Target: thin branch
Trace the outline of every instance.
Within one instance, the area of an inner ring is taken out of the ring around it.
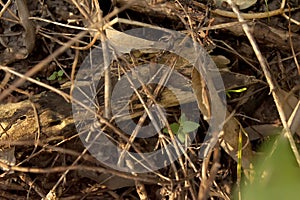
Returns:
[[[284,14],[286,12],[295,11],[300,9],[300,6],[296,7],[289,10],[289,9],[280,8],[272,11],[257,13],[240,13],[240,16],[244,19],[257,19],[268,18],[270,17]],[[212,13],[220,16],[232,18],[237,18],[237,16],[235,13],[235,12],[226,11],[218,9],[214,9],[216,10],[211,10]],[[207,9],[207,6],[203,4],[196,1],[192,1],[194,5],[203,9]]]
[[[262,55],[262,54],[252,34],[251,33],[249,26],[245,23],[243,23],[245,20],[236,6],[232,1],[233,0],[227,0],[227,1],[230,5],[231,6],[233,11],[236,15],[239,21],[242,22],[242,27],[252,46],[258,60],[261,66],[267,81],[270,87],[270,90],[272,94],[275,103],[282,123],[284,128],[284,133],[290,142],[291,148],[294,154],[298,164],[300,167],[300,156],[298,151],[290,129],[287,122],[282,103],[279,98],[278,91],[279,91],[278,86],[276,87],[274,82],[273,81],[269,70],[266,62]]]

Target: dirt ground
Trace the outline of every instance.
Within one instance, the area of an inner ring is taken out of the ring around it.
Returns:
[[[299,174],[300,157],[299,152],[300,127],[299,123],[300,69],[299,63],[300,47],[300,8],[298,0],[238,0],[234,1],[154,0],[62,0],[9,0],[0,2],[0,140],[0,199],[60,199],[64,200],[79,199],[262,199],[270,198],[281,199],[274,188],[279,187],[284,198],[293,199],[298,192],[292,178]],[[165,148],[169,145],[175,145],[170,154],[166,149],[163,161],[153,157],[143,160],[147,153]],[[270,184],[270,190],[263,189],[254,196],[249,195],[251,185],[262,184],[261,189]],[[281,141],[287,141],[288,150],[285,154],[291,156],[286,159],[276,149],[281,149]],[[273,154],[260,149],[267,144],[271,145]],[[266,164],[261,172],[256,164],[257,159]],[[282,162],[272,163],[272,156],[280,155]],[[275,177],[291,177],[271,181]],[[142,169],[142,173],[135,172],[135,167]],[[122,151],[128,152],[122,160]],[[138,154],[138,160],[129,157]],[[269,166],[278,166],[281,170],[274,169]],[[151,166],[160,166],[151,171]],[[141,26],[143,31],[136,32]]]

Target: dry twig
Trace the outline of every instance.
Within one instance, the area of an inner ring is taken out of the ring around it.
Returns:
[[[288,139],[290,143],[291,147],[296,159],[299,166],[300,166],[300,156],[298,151],[294,140],[289,126],[288,125],[286,117],[284,113],[282,102],[280,100],[278,93],[278,89],[273,81],[269,70],[266,62],[262,55],[260,50],[254,38],[250,32],[250,30],[247,24],[243,23],[245,20],[236,6],[232,1],[233,0],[227,0],[227,1],[230,5],[231,6],[233,11],[236,15],[238,19],[242,24],[243,29],[249,40],[252,46],[254,51],[261,66],[267,81],[270,87],[270,90],[274,99],[280,118],[284,128],[284,134]]]

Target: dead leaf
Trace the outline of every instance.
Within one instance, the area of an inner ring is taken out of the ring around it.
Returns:
[[[31,21],[28,18],[30,17],[28,8],[26,3],[25,0],[16,0],[15,3],[16,1],[17,10],[14,11],[18,13],[19,18],[19,22],[20,24],[24,29],[21,34],[17,34],[16,36],[6,37],[6,42],[7,44],[5,45],[6,49],[0,54],[0,64],[6,65],[14,62],[18,60],[25,59],[32,51],[35,45],[35,28]],[[14,24],[8,21],[8,22],[4,21],[3,23],[7,25],[4,32],[13,32],[10,29]]]
[[[215,63],[219,69],[226,69],[226,71],[230,62],[230,60],[229,59],[222,55],[212,55],[211,57],[212,59]]]
[[[278,95],[281,102],[285,102],[283,107],[285,115],[288,120],[288,124],[290,128],[292,133],[297,133],[300,137],[300,126],[298,122],[297,118],[299,114],[299,102],[297,98],[292,94],[290,94],[281,89],[279,89]],[[273,124],[264,124],[260,125],[255,125],[245,128],[245,130],[248,134],[250,141],[255,140],[264,137],[270,136],[277,135],[281,134],[283,128],[284,127]],[[288,119],[292,117],[295,117],[296,120],[290,119]],[[296,110],[295,112],[294,110],[294,115],[292,116],[292,113],[295,108]]]
[[[279,100],[283,105],[284,114],[285,114],[287,120],[289,119],[291,115],[298,103],[298,98],[296,97],[291,93],[289,93],[279,88],[277,94],[279,98]],[[296,127],[293,127],[294,131],[293,129],[292,132],[296,132],[300,137],[300,126]]]
[[[257,1],[258,0],[232,0],[241,10],[246,9],[254,5]],[[223,2],[226,2],[226,0],[214,0],[216,1],[216,5],[219,6],[221,6]]]
[[[226,152],[228,154],[236,161],[237,161],[238,146],[238,136],[241,131],[242,133],[243,148],[242,151],[242,167],[245,169],[250,169],[251,163],[251,162],[253,155],[250,141],[247,135],[244,134],[242,128],[239,123],[237,119],[233,117],[232,117],[224,124],[223,129],[223,133],[220,137],[221,141],[220,144],[221,146]],[[231,115],[229,114],[231,113],[227,112],[227,116]]]
[[[250,76],[242,74],[229,71],[220,71],[226,90],[234,89],[235,88],[246,87],[256,83],[262,83],[262,81],[257,79],[253,76]]]
[[[249,137],[250,141],[256,140],[262,138],[270,136],[279,135],[282,131],[282,126],[280,126],[273,124],[263,124],[259,125],[255,125],[244,128],[247,133]]]
[[[100,184],[106,186],[108,189],[113,190],[119,189],[121,188],[133,186],[135,185],[135,181],[130,179],[126,179],[121,177],[109,174],[104,174],[106,173],[99,174],[95,172],[78,171],[78,175],[82,177],[88,178],[95,181]]]
[[[241,127],[237,120],[233,117],[232,117],[224,124],[222,134],[219,135],[220,143],[221,147],[235,160],[237,161],[238,143],[238,136],[240,132],[244,133],[243,132]],[[205,82],[200,73],[195,69],[194,69],[192,73],[192,87],[197,99],[198,106],[203,115],[206,116],[206,121],[207,119],[208,123],[211,117],[211,103],[209,100],[213,99],[214,101],[218,100],[215,98],[209,97],[209,94],[207,90]],[[252,152],[251,145],[248,138],[245,134],[241,134],[243,135],[243,140],[242,163],[242,167],[245,169],[249,169],[251,165],[252,156]],[[227,117],[231,114],[227,111],[226,113]]]
[[[211,115],[210,110],[211,110],[210,105],[206,84],[203,78],[201,78],[201,76],[199,72],[197,70],[193,69],[192,76],[192,86],[193,90],[196,95],[198,106],[201,112],[204,116],[205,121],[206,120],[210,119]]]
[[[14,166],[16,164],[15,151],[15,147],[9,147],[11,148],[1,149],[0,152],[0,160],[1,162],[6,164],[10,166]],[[2,167],[0,168],[5,171],[9,171],[9,169]]]

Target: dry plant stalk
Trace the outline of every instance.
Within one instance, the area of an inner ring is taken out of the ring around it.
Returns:
[[[235,14],[236,14],[238,19],[242,24],[243,29],[251,44],[259,62],[261,66],[267,81],[270,87],[270,90],[274,99],[280,118],[284,128],[283,134],[287,137],[289,141],[297,162],[300,167],[300,156],[298,151],[294,140],[289,125],[288,127],[287,119],[284,112],[283,105],[278,94],[279,90],[277,85],[273,82],[272,77],[269,70],[267,66],[266,60],[264,59],[258,46],[253,36],[250,32],[250,30],[243,17],[240,13],[240,12],[236,6],[232,1],[233,0],[227,0]],[[284,4],[284,0],[282,4]]]

